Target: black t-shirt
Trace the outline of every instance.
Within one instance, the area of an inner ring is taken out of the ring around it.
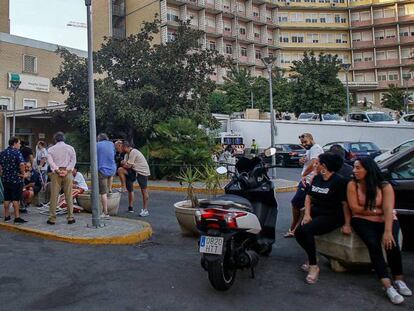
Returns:
[[[20,150],[22,154],[23,158],[26,161],[24,162],[29,162],[30,158],[30,155],[33,155],[33,152],[31,148],[26,146],[22,147],[21,146]]]
[[[340,217],[343,215],[342,202],[346,200],[346,186],[347,182],[341,177],[337,174],[333,174],[329,180],[323,180],[322,175],[316,175],[313,180],[311,185],[307,189],[307,194],[311,196],[311,216],[320,215],[337,215]]]
[[[115,161],[117,168],[121,167],[121,161],[124,160],[125,153],[121,153],[117,152],[115,154]]]
[[[351,180],[353,176],[353,167],[350,165],[344,162],[341,168],[337,173],[339,175],[344,178],[347,182]]]

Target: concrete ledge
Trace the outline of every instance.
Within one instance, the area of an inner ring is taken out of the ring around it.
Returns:
[[[29,222],[21,225],[16,225],[11,222],[10,223],[0,222],[0,228],[8,231],[19,232],[52,240],[67,242],[71,243],[96,245],[101,244],[134,244],[139,243],[148,239],[152,236],[152,228],[149,223],[137,220],[128,219],[117,217],[113,217],[109,220],[102,221],[105,225],[98,229],[87,227],[91,222],[91,214],[81,213],[75,215],[76,223],[71,225],[67,224],[65,215],[59,216],[55,225],[50,225],[46,224],[47,216],[42,215],[32,208],[33,211],[23,216]]]

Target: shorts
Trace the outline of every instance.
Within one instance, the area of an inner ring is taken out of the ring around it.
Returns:
[[[301,209],[303,208],[305,204],[305,200],[307,191],[306,190],[307,186],[304,186],[302,182],[300,181],[296,192],[294,196],[291,201],[292,207],[299,209]]]
[[[107,194],[109,191],[109,181],[111,177],[112,176],[107,176],[103,174],[100,172],[98,172],[99,188],[99,194]]]
[[[23,197],[23,183],[17,183],[19,184],[5,182],[3,183],[4,191],[4,201],[21,201]]]
[[[146,189],[147,187],[148,180],[148,176],[145,176],[135,172],[134,170],[130,169],[128,169],[128,174],[126,177],[126,187],[128,192],[133,192],[133,183],[134,183],[136,179],[141,189]]]

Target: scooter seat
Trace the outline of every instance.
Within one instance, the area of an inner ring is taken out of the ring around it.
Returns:
[[[200,201],[200,205],[201,207],[205,207],[209,205],[213,205],[232,206],[239,207],[249,211],[250,211],[254,210],[251,204],[248,200],[243,197],[235,195],[229,194],[224,194],[226,195],[219,196],[213,200],[206,200]]]

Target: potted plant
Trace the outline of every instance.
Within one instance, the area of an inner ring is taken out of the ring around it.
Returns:
[[[113,192],[115,193],[110,193],[107,195],[108,203],[108,211],[109,215],[114,216],[116,216],[118,212],[121,196],[122,195],[118,192]],[[77,200],[79,205],[84,209],[84,211],[91,213],[92,212],[91,193],[90,191],[87,191],[83,193],[78,195],[76,199]],[[102,207],[101,200],[99,200],[99,204],[102,212]]]
[[[186,200],[178,202],[174,204],[176,217],[183,234],[190,235],[198,235],[198,231],[196,227],[195,213],[199,205],[199,201],[196,195],[194,186],[196,182],[201,182],[204,184],[206,192],[211,199],[211,196],[215,197],[221,187],[222,176],[218,174],[214,166],[208,165],[204,165],[201,170],[189,167],[182,171],[178,177],[181,183],[186,184],[187,188],[187,196]]]

